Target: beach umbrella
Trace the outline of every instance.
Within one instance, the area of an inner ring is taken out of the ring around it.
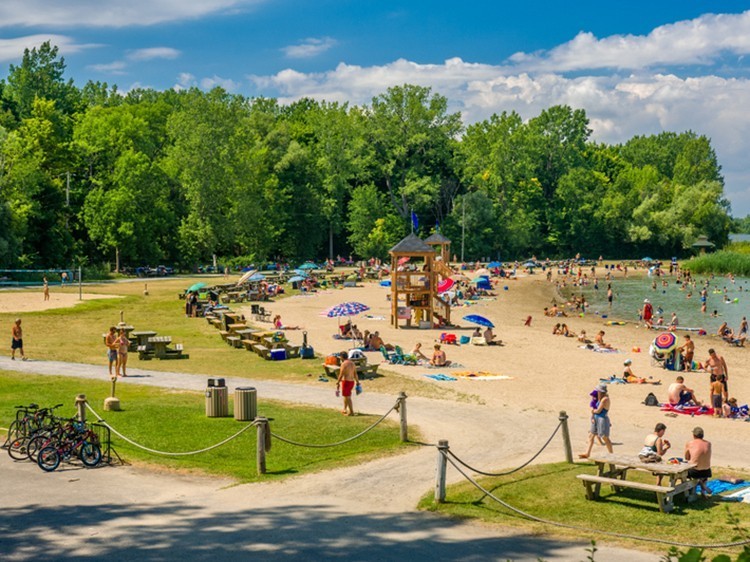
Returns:
[[[475,276],[485,276],[489,277],[490,276],[490,272],[487,268],[483,268],[476,270],[474,273]]]
[[[473,284],[477,284],[486,283],[489,281],[487,276],[478,276],[471,279],[471,283]]]
[[[469,281],[469,277],[460,273],[456,273],[456,274],[450,276],[451,279],[455,281]]]
[[[409,261],[410,259],[410,257],[406,256],[404,257],[399,258],[398,262],[397,262],[399,266],[403,265]]]
[[[447,278],[438,283],[438,293],[442,293],[449,290],[454,286],[455,282],[452,278]]]
[[[677,345],[677,337],[674,333],[670,332],[665,332],[658,335],[654,340],[653,344],[655,349],[660,353],[668,353],[675,349]]]
[[[292,277],[286,282],[291,283],[300,282],[305,280],[306,278],[303,276],[297,275]]]
[[[497,261],[493,261],[488,264],[487,267],[492,269],[493,268],[498,268],[502,267],[502,263]]]
[[[304,270],[300,269],[296,269],[292,271],[294,272],[293,273],[300,276],[307,277],[308,275],[308,273]]]
[[[529,261],[525,263],[524,262],[523,267],[529,268],[538,267],[536,263],[532,261]]]
[[[307,270],[318,269],[318,266],[314,263],[310,262],[306,262],[299,267],[299,269],[303,270]]]
[[[641,261],[648,262],[655,261],[652,258],[648,257],[643,257]]]
[[[247,281],[252,282],[257,282],[265,280],[265,275],[256,272],[256,273],[248,278]]]
[[[356,302],[345,302],[332,307],[323,311],[322,315],[328,317],[353,316],[370,309],[370,307],[362,303]]]
[[[238,280],[237,285],[241,285],[249,280],[251,277],[257,273],[257,269],[253,269],[248,271],[242,275],[240,279]]]
[[[469,315],[463,317],[463,320],[485,327],[494,328],[494,324],[488,319],[480,315],[473,314]]]
[[[187,292],[191,292],[198,291],[203,288],[207,286],[207,284],[202,282],[201,282],[191,285],[187,290]]]

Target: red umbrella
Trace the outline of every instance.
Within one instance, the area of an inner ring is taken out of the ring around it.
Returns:
[[[451,289],[455,284],[454,280],[450,278],[447,278],[438,283],[438,293],[442,293],[447,291]]]
[[[407,256],[405,257],[399,258],[398,262],[397,262],[399,266],[403,265],[409,261],[410,259],[411,258]]]

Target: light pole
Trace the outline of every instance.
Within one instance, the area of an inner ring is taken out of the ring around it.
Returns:
[[[461,252],[461,261],[463,264],[464,260],[465,238],[465,222],[466,200],[466,194],[464,194],[462,198],[462,229]]]

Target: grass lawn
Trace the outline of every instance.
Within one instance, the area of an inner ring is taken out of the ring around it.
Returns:
[[[203,392],[188,392],[134,385],[118,386],[117,393],[125,408],[120,412],[104,412],[101,405],[109,393],[110,383],[64,377],[34,376],[0,370],[0,427],[7,428],[15,416],[14,406],[34,402],[44,407],[64,403],[57,415],[70,416],[75,414],[74,397],[84,392],[94,408],[113,427],[133,440],[153,449],[174,452],[197,450],[214,444],[237,432],[248,422],[238,422],[231,418],[206,418],[205,413],[205,400]],[[399,442],[398,418],[387,419],[368,434],[345,445],[323,449],[312,449],[289,445],[274,439],[271,451],[267,453],[267,475],[258,477],[256,469],[256,430],[251,429],[229,443],[210,452],[197,455],[173,458],[153,455],[131,446],[115,435],[111,437],[117,451],[127,462],[154,464],[178,470],[192,470],[231,477],[243,482],[270,479],[362,462],[366,460],[407,450],[410,445]],[[305,407],[262,399],[258,405],[258,414],[274,419],[270,424],[272,432],[298,442],[322,444],[340,441],[360,432],[379,419],[377,415],[341,416],[337,409]]]
[[[695,544],[725,543],[749,538],[750,504],[725,502],[712,498],[688,504],[681,498],[677,499],[673,513],[665,514],[660,512],[653,493],[629,489],[615,496],[609,487],[602,487],[602,501],[586,501],[582,483],[576,479],[576,474],[596,474],[596,465],[557,463],[530,467],[508,476],[495,478],[482,477],[478,480],[483,487],[510,505],[540,518],[593,529]],[[605,540],[643,549],[666,553],[670,549],[666,545],[606,537],[595,532],[587,533],[536,523],[511,512],[490,498],[482,498],[483,494],[469,482],[465,481],[448,487],[445,504],[435,504],[432,494],[423,496],[419,508],[453,516],[477,519],[485,522],[522,528],[533,533],[557,535],[568,538]],[[632,479],[653,483],[655,479],[648,474],[632,472]],[[750,475],[732,471],[733,475],[750,479]],[[740,521],[743,531],[738,530],[732,519]],[[724,474],[729,472],[714,469],[715,473]]]
[[[305,360],[267,361],[250,352],[231,348],[222,340],[217,330],[201,318],[185,318],[184,301],[177,298],[178,294],[197,281],[223,283],[223,277],[209,278],[205,277],[173,278],[162,280],[148,280],[149,297],[143,295],[143,282],[108,283],[84,287],[84,292],[123,296],[119,298],[86,301],[73,307],[23,314],[25,350],[30,357],[38,359],[78,362],[102,365],[103,373],[106,368],[105,350],[102,338],[108,327],[120,321],[120,311],[124,311],[124,320],[138,330],[153,330],[159,334],[172,336],[174,343],[182,343],[190,358],[186,360],[158,361],[139,361],[135,353],[130,354],[129,367],[154,370],[206,374],[213,376],[280,380],[313,384],[322,372],[320,359]],[[402,390],[412,395],[468,401],[476,398],[445,388],[388,372],[383,376],[364,382],[368,391],[396,394]],[[0,314],[0,326],[11,326],[18,313]],[[42,298],[39,290],[17,292],[19,298]],[[66,287],[64,292],[78,295],[78,287]],[[58,286],[52,291],[61,291]]]

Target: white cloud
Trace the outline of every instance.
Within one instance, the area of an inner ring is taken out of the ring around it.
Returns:
[[[196,81],[195,76],[187,72],[183,72],[178,75],[177,82],[172,88],[178,91],[192,87],[197,85]]]
[[[63,1],[35,0],[1,0],[0,5],[0,27],[36,26],[75,27],[91,26],[96,27],[112,27],[143,26],[188,19],[195,19],[213,14],[229,13],[263,3],[269,0],[129,0],[125,2],[118,0],[67,0]]]
[[[125,74],[126,63],[123,61],[114,61],[110,63],[94,64],[87,66],[87,68],[97,72],[106,73],[116,75],[121,75]]]
[[[15,62],[20,62],[25,49],[29,49],[40,46],[43,42],[48,41],[53,45],[57,46],[61,55],[67,55],[76,53],[88,48],[92,48],[98,46],[93,44],[77,44],[73,38],[64,35],[46,34],[36,34],[8,39],[0,38],[0,62],[12,61]]]
[[[223,78],[215,75],[211,77],[204,78],[200,80],[200,87],[205,90],[209,90],[217,86],[222,88],[228,92],[236,92],[239,88],[239,84],[232,80],[227,78]]]
[[[128,52],[127,57],[129,60],[136,61],[144,61],[158,59],[176,59],[181,55],[181,51],[168,47],[154,47],[152,48],[147,48],[139,49]]]
[[[336,40],[330,37],[325,37],[321,38],[310,38],[306,39],[297,45],[293,45],[287,46],[281,49],[288,58],[311,58],[319,55],[327,51],[337,44]]]
[[[511,62],[527,71],[554,71],[561,72],[591,69],[611,68],[620,69],[641,69],[662,65],[702,65],[709,64],[725,54],[744,55],[750,53],[750,10],[740,14],[707,14],[691,20],[687,20],[657,27],[647,35],[615,35],[600,39],[588,32],[581,32],[573,39],[548,51],[533,54],[517,53],[510,58]]]

